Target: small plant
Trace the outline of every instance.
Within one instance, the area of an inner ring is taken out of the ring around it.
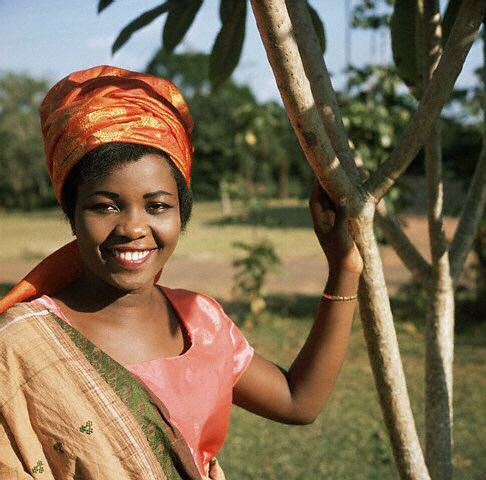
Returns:
[[[238,269],[234,276],[234,285],[233,290],[234,294],[241,296],[248,306],[252,317],[258,317],[266,307],[264,287],[265,280],[268,273],[275,270],[280,263],[273,244],[266,240],[262,240],[251,244],[240,242],[235,242],[233,246],[243,251],[245,255],[233,261],[233,266]]]

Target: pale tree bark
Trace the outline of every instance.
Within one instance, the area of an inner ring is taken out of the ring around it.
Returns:
[[[432,284],[429,290],[430,299],[426,318],[425,397],[426,461],[432,480],[450,480],[452,476],[452,397],[453,387],[452,376],[454,341],[454,294],[449,265],[448,245],[445,236],[443,220],[444,195],[442,171],[442,150],[440,116],[436,121],[424,146],[427,193],[427,210],[432,270]],[[435,72],[441,56],[441,24],[438,0],[425,0],[424,7],[424,90],[427,88]]]
[[[348,194],[353,217],[352,224],[355,239],[363,257],[365,265],[360,293],[360,307],[371,362],[386,423],[389,430],[395,459],[402,478],[416,480],[429,478],[416,430],[410,404],[387,292],[380,258],[373,230],[374,205],[369,201],[365,202],[356,186],[351,181],[338,160],[324,130],[311,93],[309,83],[303,72],[302,63],[293,33],[293,28],[284,1],[266,0],[253,0],[252,5],[259,30],[283,100],[291,121],[306,155],[326,189],[338,195],[342,192]],[[321,145],[325,148],[322,162],[316,162],[316,139],[309,144],[307,137],[324,136]],[[328,181],[341,182],[332,186]],[[328,112],[332,113],[332,106]]]
[[[349,177],[356,180],[359,176],[339,109],[337,100],[324,59],[321,53],[318,39],[313,26],[306,2],[299,0],[285,0],[286,5],[291,24],[291,34],[295,40],[316,107],[332,146],[342,165]]]

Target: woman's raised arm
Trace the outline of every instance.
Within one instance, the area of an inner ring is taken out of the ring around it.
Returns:
[[[328,298],[322,297],[317,312],[314,323],[304,345],[287,372],[256,353],[247,369],[234,388],[234,403],[245,409],[262,416],[280,422],[294,424],[307,424],[314,421],[328,398],[344,360],[356,303],[356,295],[362,267],[362,260],[348,230],[346,203],[343,199],[342,205],[335,207],[317,182],[310,197],[310,207],[317,237],[329,263],[329,277],[324,291]]]

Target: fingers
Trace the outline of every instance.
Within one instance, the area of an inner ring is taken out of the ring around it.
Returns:
[[[348,203],[346,197],[342,196],[339,200],[338,204],[335,208],[335,226],[338,227],[345,226],[343,225],[347,222],[348,216]]]
[[[324,210],[329,209],[334,210],[334,206],[330,198],[325,190],[321,186],[317,180],[315,180],[313,186],[310,198],[310,204],[317,204],[321,205]]]
[[[318,225],[326,232],[333,228],[342,228],[346,226],[348,214],[348,203],[346,197],[342,196],[337,204],[333,202],[327,193],[316,180],[314,183],[309,202],[314,222],[314,223]]]

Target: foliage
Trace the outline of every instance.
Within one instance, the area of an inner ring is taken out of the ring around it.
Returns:
[[[209,77],[204,74],[210,61],[210,57],[202,53],[166,54],[163,50],[159,50],[148,65],[147,72],[173,80],[181,89],[188,102],[195,124],[193,139],[195,147],[195,158],[192,183],[195,195],[200,198],[216,198],[222,181],[232,185],[231,192],[241,192],[240,198],[247,198],[258,192],[264,196],[274,196],[282,187],[282,165],[287,167],[286,174],[294,179],[294,186],[298,193],[305,190],[310,181],[311,172],[303,160],[303,155],[291,127],[285,110],[275,102],[259,104],[248,87],[240,86],[229,80],[216,91],[211,93]]]
[[[423,89],[424,75],[424,23],[423,0],[415,0],[411,2],[408,0],[396,0],[390,22],[390,29],[393,57],[397,72],[399,76],[417,98],[421,97]]]
[[[48,81],[33,79],[24,74],[6,73],[0,76],[0,142],[2,146],[0,153],[0,169],[2,173],[0,177],[0,206],[7,208],[15,208],[30,209],[50,205],[55,201],[46,170],[43,164],[43,142],[40,130],[38,107],[48,88]]]
[[[390,22],[391,12],[390,8],[393,4],[393,0],[365,0],[358,3],[354,8],[352,14],[352,26],[355,28],[371,29],[376,30],[388,27]]]
[[[208,66],[209,78],[213,89],[219,87],[230,78],[240,59],[244,41],[247,13],[247,0],[220,0],[220,6],[219,11],[221,26],[213,45]],[[168,0],[163,3],[143,13],[132,21],[121,30],[112,47],[113,53],[123,46],[135,32],[143,28],[163,14],[167,14],[162,33],[162,46],[164,51],[169,54],[173,52],[182,40],[194,21],[197,14],[203,4],[203,0]],[[323,53],[326,43],[324,26],[316,11],[308,4],[313,24]],[[98,13],[104,11],[114,0],[98,0]]]
[[[248,303],[252,316],[257,317],[266,308],[264,285],[268,273],[275,270],[280,261],[275,251],[273,244],[266,240],[253,243],[235,242],[234,247],[243,251],[244,256],[233,261],[233,266],[240,270],[235,273],[234,280],[235,282],[234,293],[239,296]]]

